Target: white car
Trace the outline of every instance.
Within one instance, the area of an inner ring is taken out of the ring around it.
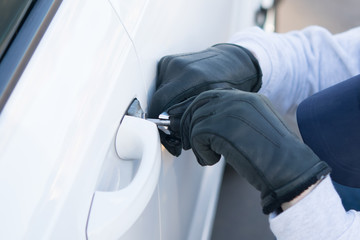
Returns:
[[[156,125],[146,120],[125,115],[130,105],[136,98],[145,112],[154,88],[157,61],[164,55],[201,50],[219,42],[225,42],[235,31],[253,25],[261,1],[216,0],[38,0],[0,0],[0,55],[0,105],[1,109],[0,122],[0,239],[199,239],[210,239],[224,163],[224,161],[212,167],[201,167],[196,161],[191,151],[184,151],[178,159],[174,157],[161,147]]]

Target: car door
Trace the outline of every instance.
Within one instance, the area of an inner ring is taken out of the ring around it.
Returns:
[[[254,1],[184,0],[169,1],[163,0],[137,0],[133,1],[109,0],[119,16],[133,43],[140,61],[142,73],[149,99],[152,95],[156,78],[156,64],[162,56],[167,55],[202,50],[214,44],[227,41],[231,34],[240,29],[254,24],[256,10],[259,8],[259,1]],[[165,149],[162,149],[162,167],[160,172],[159,185],[160,230],[162,239],[209,239],[211,234],[212,222],[215,216],[216,206],[222,176],[224,161],[210,167],[201,167],[197,162],[191,150],[185,151],[177,158],[168,153]],[[147,108],[146,101],[142,107]]]
[[[99,225],[93,223],[93,218],[107,223],[119,217],[116,211],[105,212],[109,206],[97,201],[102,192],[109,193],[102,199],[114,201],[124,196],[120,190],[134,193],[124,195],[134,200],[132,210],[142,213],[142,205],[149,206],[151,221],[146,222],[150,230],[142,232],[150,235],[155,239],[160,239],[158,202],[152,193],[156,193],[160,159],[156,154],[160,148],[156,126],[152,124],[143,124],[144,120],[123,119],[128,107],[136,97],[142,104],[147,98],[139,69],[138,59],[131,41],[113,9],[107,0],[90,0],[68,1],[63,0],[55,12],[48,26],[40,40],[21,73],[16,85],[2,110],[0,118],[0,187],[2,194],[0,210],[1,239],[82,239],[95,237]],[[144,149],[144,156],[154,157],[143,160],[141,155],[127,155],[133,160],[122,160],[117,153],[117,149],[124,149],[121,144],[116,143],[117,136],[135,137],[139,132],[134,130],[140,129],[148,132],[150,146],[136,142],[136,146]],[[122,225],[118,225],[115,231],[109,228],[100,235],[100,239],[118,238],[117,234]],[[133,221],[129,219],[129,215],[120,215],[130,226],[140,214],[133,214]],[[102,209],[101,213],[107,213],[104,218],[92,217],[97,209]],[[149,178],[154,179],[146,196],[142,193],[148,185]],[[120,126],[126,121],[125,133]],[[146,170],[153,163],[152,172]],[[131,184],[133,180],[140,185]],[[141,218],[147,218],[145,212]],[[143,173],[136,177],[136,173]]]
[[[1,239],[206,239],[210,237],[224,162],[212,167],[199,167],[191,151],[185,151],[178,159],[171,156],[160,144],[156,126],[144,119],[126,116],[129,107],[136,99],[145,112],[154,89],[157,62],[163,55],[175,53],[200,50],[216,43],[226,41],[232,31],[251,24],[255,6],[247,1],[189,1],[141,0],[131,1],[109,0],[56,1],[56,8],[51,8],[51,16],[46,12],[44,19],[49,25],[30,37],[32,40],[26,44],[32,47],[33,51],[26,51],[25,61],[10,74],[17,82],[5,104],[0,116],[0,186],[2,197],[0,209]],[[18,31],[0,64],[0,70],[6,73],[7,67],[12,62],[7,60],[19,48],[11,48],[25,35],[29,35],[26,29],[35,29],[30,11],[29,16]],[[31,11],[40,9],[47,4],[51,5],[54,1],[36,0]]]

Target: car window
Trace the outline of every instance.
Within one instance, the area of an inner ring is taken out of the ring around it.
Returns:
[[[19,26],[26,14],[31,5],[34,0],[0,0],[0,60],[6,50],[8,45],[15,34]]]
[[[61,3],[61,0],[0,0],[0,114],[17,83],[20,77],[43,35]]]

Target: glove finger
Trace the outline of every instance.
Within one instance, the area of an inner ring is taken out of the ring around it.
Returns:
[[[211,106],[210,102],[212,103],[216,103],[216,99],[220,98],[219,97],[219,92],[214,90],[210,91],[208,91],[201,94],[192,102],[183,115],[180,125],[181,131],[181,136],[183,147],[186,150],[191,148],[190,138],[191,134],[191,130],[193,123],[199,120],[197,119],[205,118],[210,115],[213,114],[213,110],[208,111],[203,109],[207,109],[206,105],[207,106]]]
[[[165,133],[159,130],[159,131],[161,142],[166,149],[173,155],[177,157],[178,156],[180,155],[182,150],[181,139],[175,136],[168,135]]]
[[[157,71],[156,90],[151,100],[151,101],[148,113],[150,117],[156,117],[167,108],[172,105],[182,102],[189,98],[198,95],[202,90],[195,87],[200,84],[206,83],[206,78],[202,69],[194,69],[190,67],[191,64],[197,62],[210,58],[217,54],[213,53],[210,48],[202,51],[184,54],[170,55],[163,57],[159,62],[157,66]]]
[[[256,92],[260,89],[262,72],[257,61],[248,50],[237,45],[231,44],[218,44],[203,51],[186,54],[166,56],[159,61],[158,68],[156,90],[150,104],[149,113],[149,117],[156,117],[162,112],[169,107],[208,90],[220,88],[230,87],[243,90]]]
[[[183,147],[185,149],[192,148],[198,160],[201,165],[212,165],[219,161],[221,154],[221,150],[227,148],[223,147],[224,141],[221,137],[220,139],[218,135],[227,130],[223,123],[224,119],[234,114],[232,110],[234,104],[242,104],[237,101],[240,97],[239,93],[243,95],[241,98],[246,97],[248,93],[235,89],[219,89],[208,91],[198,96],[190,106],[184,115],[181,123]],[[234,94],[238,95],[236,99],[234,99]]]
[[[182,148],[181,139],[181,120],[186,110],[191,104],[197,96],[194,96],[186,100],[171,107],[166,111],[171,119],[169,128],[170,132],[170,135],[165,134],[160,130],[161,136],[160,134],[162,143],[169,152],[176,156],[178,156],[181,152],[181,146]],[[198,102],[194,108],[198,108],[202,104],[204,104],[206,100],[203,99]],[[185,145],[184,149],[186,150],[191,148],[189,143],[185,141]],[[212,95],[207,98],[215,98]],[[200,115],[204,115],[201,112]],[[189,121],[191,119],[188,117]]]
[[[205,166],[209,165],[213,165],[219,161],[221,157],[221,154],[216,152],[213,147],[214,143],[217,139],[221,141],[223,139],[218,139],[217,135],[210,132],[203,132],[200,134],[195,134],[192,131],[191,136],[191,143],[192,149],[200,165]],[[203,123],[199,123],[192,129],[198,132],[200,128],[204,126]],[[210,116],[209,119],[211,118]]]
[[[199,164],[203,166],[208,165],[213,165],[219,161],[221,157],[221,153],[222,147],[224,140],[220,138],[217,132],[222,130],[217,127],[219,122],[223,121],[223,114],[216,112],[221,109],[219,109],[219,97],[217,96],[210,99],[205,104],[198,108],[196,110],[193,114],[189,129],[189,143],[191,146]],[[219,93],[216,91],[216,95]]]
[[[184,101],[174,105],[167,109],[166,111],[171,119],[169,129],[171,132],[171,134],[173,134],[181,138],[180,133],[180,125],[181,119],[184,113],[188,107],[193,101],[196,97],[197,96],[194,96]]]
[[[170,130],[170,135],[164,133],[163,131],[159,130],[162,145],[174,156],[179,156],[181,153],[182,148],[180,130],[180,121],[183,114],[187,107],[188,107],[195,97],[194,97],[175,105],[170,108],[166,111],[169,115],[171,122],[170,120],[169,132]]]

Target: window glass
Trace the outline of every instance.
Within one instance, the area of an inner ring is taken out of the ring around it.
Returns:
[[[18,28],[31,4],[35,0],[0,0],[0,60],[5,52],[13,36],[15,35]]]

